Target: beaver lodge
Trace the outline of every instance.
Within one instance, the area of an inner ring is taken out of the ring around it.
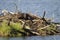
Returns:
[[[57,27],[57,24],[53,23],[52,23],[50,19],[44,18],[45,14],[45,13],[44,11],[43,17],[39,17],[28,13],[16,12],[16,13],[5,11],[7,10],[3,10],[2,13],[4,15],[0,16],[0,36],[31,36],[35,35],[33,36],[38,35],[36,36],[45,35],[52,35],[59,34],[60,32]]]

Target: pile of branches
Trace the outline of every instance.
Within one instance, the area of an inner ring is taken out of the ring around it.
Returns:
[[[41,18],[31,14],[28,14],[28,13],[21,13],[21,12],[18,12],[17,14],[11,14],[11,13],[9,13],[3,16],[0,16],[0,22],[2,22],[3,20],[7,20],[8,21],[8,24],[10,26],[10,22],[14,22],[15,23],[18,22],[22,24],[24,32],[25,31],[25,35],[26,33],[29,33],[29,35],[41,35],[44,34],[45,36],[46,34],[52,34],[52,33],[55,34],[57,31],[54,29],[53,32],[51,31],[49,29],[50,33],[49,32],[47,33],[48,30],[45,29],[50,27],[51,24],[51,22],[48,20],[44,18],[46,13],[44,12],[43,17]],[[52,27],[57,28],[55,26]],[[27,26],[29,27],[27,28]],[[42,32],[41,32],[42,31]],[[28,35],[28,34],[27,35]]]

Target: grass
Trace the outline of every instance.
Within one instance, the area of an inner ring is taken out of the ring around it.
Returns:
[[[25,31],[21,28],[23,28],[21,24],[22,23],[15,22],[17,23],[11,22],[10,21],[10,26],[8,26],[8,21],[4,20],[1,24],[0,22],[0,36],[21,36],[22,34],[15,31],[16,30],[18,30],[23,32]],[[41,30],[39,30],[40,35],[46,35],[47,30],[46,32],[47,29],[49,34],[50,33],[52,32],[50,31],[55,32],[52,30],[56,30],[56,25],[55,24],[51,24],[48,28]],[[26,26],[27,28],[29,27],[27,26]],[[39,29],[40,29],[40,28],[39,27]],[[12,30],[13,29],[15,30]],[[11,34],[11,32],[12,32],[12,33]]]
[[[11,22],[10,25],[11,26],[15,29],[18,30],[22,30],[22,25],[19,23],[15,23]]]
[[[3,35],[6,36],[8,35],[10,31],[10,27],[7,25],[7,21],[3,21],[1,24],[0,28],[0,32],[3,37]]]
[[[14,28],[12,29],[18,30],[22,30],[22,25],[19,23],[17,23],[11,22],[9,27],[7,24],[8,21],[5,20],[1,23],[0,28],[0,34],[1,36],[5,36],[12,35],[9,33],[13,30],[10,29]],[[17,34],[20,35],[20,33]],[[13,28],[11,28],[11,27],[12,27]]]

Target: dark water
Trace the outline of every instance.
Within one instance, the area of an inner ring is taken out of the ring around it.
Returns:
[[[36,36],[24,37],[12,37],[8,38],[4,37],[0,37],[0,40],[60,40],[60,35],[56,35],[52,36]]]

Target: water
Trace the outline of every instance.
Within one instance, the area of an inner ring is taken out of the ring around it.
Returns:
[[[4,37],[0,37],[0,40],[60,40],[60,36],[58,35],[54,35],[56,36],[36,36],[24,37],[12,37],[8,38]]]
[[[51,18],[53,17],[53,13],[54,14],[54,18],[53,18],[55,22],[60,22],[60,0],[0,0],[0,14],[3,9],[7,9],[9,11],[15,12],[16,11],[15,7],[15,3],[14,5],[15,2],[17,6],[19,11],[30,13],[32,13],[42,17],[44,11],[46,11],[46,16],[44,17]],[[60,40],[60,36],[58,35],[54,36],[43,36],[45,37],[41,36],[37,36],[25,37],[12,37],[8,38],[4,37],[0,37],[0,40]]]
[[[15,12],[16,11],[15,4],[14,4],[15,2],[18,8],[18,10],[22,11],[23,12],[32,13],[42,17],[44,11],[46,11],[46,16],[44,17],[51,18],[53,17],[55,23],[56,22],[60,22],[60,0],[0,0],[0,14],[3,9],[7,9],[9,11]],[[58,35],[54,36],[43,36],[45,37],[41,36],[37,36],[25,37],[14,37],[8,38],[4,37],[0,37],[0,40],[60,40],[60,36]],[[54,17],[53,15],[54,13]]]
[[[46,16],[44,17],[49,18],[53,18],[54,20],[54,22],[60,22],[60,0],[0,0],[0,11],[4,9],[8,9],[6,10],[15,12],[16,11],[16,7],[14,3],[16,3],[16,4],[18,8],[17,9],[23,12],[32,13],[42,17],[44,11],[46,11]],[[54,13],[54,17],[53,15]]]

